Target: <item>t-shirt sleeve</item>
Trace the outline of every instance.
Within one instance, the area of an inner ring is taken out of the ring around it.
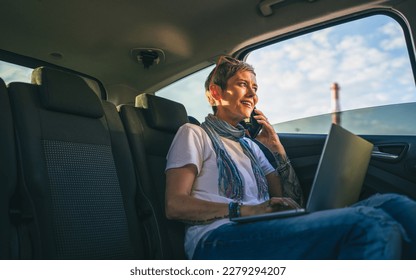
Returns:
[[[180,127],[172,142],[171,146],[167,155],[167,163],[165,171],[169,169],[175,168],[179,168],[189,164],[195,165],[199,174],[202,167],[203,159],[203,143],[201,138],[201,134],[196,130],[200,127],[193,128],[194,125],[190,124],[186,124]]]

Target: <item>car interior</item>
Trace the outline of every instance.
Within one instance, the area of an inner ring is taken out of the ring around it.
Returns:
[[[174,96],[168,97],[157,93],[200,71],[213,69],[220,56],[227,55],[255,64],[257,56],[250,56],[256,50],[335,25],[378,14],[391,16],[402,27],[410,80],[407,84],[411,97],[390,106],[382,114],[385,119],[384,126],[377,122],[366,121],[364,130],[353,131],[375,146],[362,189],[361,199],[376,193],[396,192],[416,199],[416,128],[413,123],[416,116],[415,76],[416,1],[407,0],[354,0],[344,1],[322,0],[229,0],[191,1],[187,0],[83,1],[39,1],[5,0],[0,2],[2,13],[0,28],[0,177],[0,259],[11,260],[87,260],[126,260],[186,260],[183,246],[185,225],[179,221],[168,220],[165,215],[165,176],[166,156],[177,131],[184,123],[200,124],[204,120],[195,115],[196,104]],[[275,127],[297,174],[306,196],[310,190],[326,138],[325,132],[298,133],[308,121],[276,123]],[[368,118],[382,107],[342,111],[343,125],[360,115]],[[186,99],[193,100],[196,91],[203,91],[198,98],[206,103],[203,90],[194,85],[177,91]],[[26,67],[27,80],[10,79],[17,71],[9,65]],[[311,117],[325,127],[331,121],[320,115]],[[275,166],[274,158],[267,149],[259,143],[269,161]],[[405,132],[386,132],[405,125]],[[365,74],[356,72],[356,81]],[[301,58],[307,55],[306,51],[298,54]],[[376,127],[381,129],[375,133],[369,133]],[[285,107],[297,106],[294,102]],[[314,67],[319,70],[319,61]]]

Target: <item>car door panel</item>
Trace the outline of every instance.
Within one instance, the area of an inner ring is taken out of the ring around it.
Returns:
[[[395,192],[407,195],[416,199],[416,137],[412,136],[372,136],[364,135],[363,138],[374,144],[374,149],[365,179],[363,187],[362,198],[366,197],[372,194],[377,193]],[[306,196],[308,195],[313,181],[326,138],[326,135],[318,134],[288,134],[282,133],[278,135],[296,171]]]
[[[415,170],[416,152],[416,137],[412,136],[362,136],[374,144],[374,149],[372,157],[365,181],[364,189],[370,193],[373,192],[395,192],[407,195],[413,198],[416,198],[416,174]]]

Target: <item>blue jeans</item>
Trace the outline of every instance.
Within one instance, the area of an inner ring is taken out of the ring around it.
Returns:
[[[393,194],[385,194],[383,195],[376,195],[357,203],[351,207],[317,212],[295,217],[247,223],[231,223],[223,225],[205,235],[199,242],[192,259],[321,259],[396,259],[405,258],[416,259],[416,202],[404,196]]]

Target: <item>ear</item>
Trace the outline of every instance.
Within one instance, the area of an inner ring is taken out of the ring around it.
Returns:
[[[211,93],[212,98],[214,98],[216,100],[220,100],[222,99],[221,92],[222,91],[220,87],[221,86],[219,86],[215,84],[211,84],[209,87],[209,89]]]

